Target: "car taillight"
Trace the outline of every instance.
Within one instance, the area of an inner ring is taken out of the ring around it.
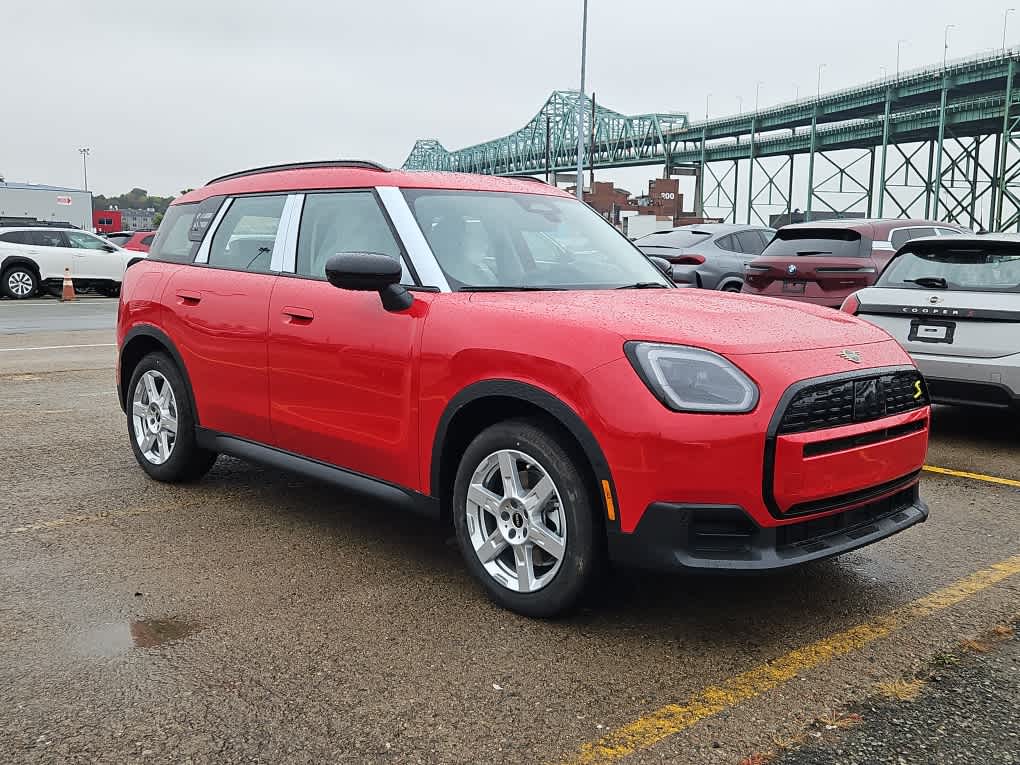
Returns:
[[[705,257],[697,254],[685,254],[681,255],[674,255],[668,258],[673,265],[701,265],[705,263]]]
[[[841,311],[856,316],[860,308],[860,302],[855,292],[844,300],[840,308]]]

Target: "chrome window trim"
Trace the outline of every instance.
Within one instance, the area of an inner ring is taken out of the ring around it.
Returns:
[[[289,194],[281,218],[281,224],[278,229],[270,264],[270,270],[275,272],[294,273],[296,264],[296,249],[298,232],[305,194]]]
[[[439,288],[440,292],[452,292],[451,288],[438,262],[400,189],[394,186],[376,186],[375,190],[387,213],[422,286]]]
[[[211,242],[226,213],[232,204],[234,197],[228,197],[221,205],[219,210],[207,229],[201,244],[197,252],[193,262],[197,264],[208,264]]]

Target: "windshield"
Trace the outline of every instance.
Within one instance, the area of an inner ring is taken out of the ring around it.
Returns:
[[[774,256],[783,257],[806,256],[837,257],[864,257],[870,253],[862,248],[862,238],[859,232],[848,229],[827,228],[780,229],[762,253],[766,257]]]
[[[576,200],[548,195],[436,190],[405,190],[405,196],[452,289],[458,290],[541,289],[604,289],[638,285],[672,287],[666,278],[639,250],[596,213]]]
[[[671,231],[651,233],[635,240],[640,246],[675,247],[676,248],[691,247],[709,238],[711,234],[705,231],[685,230],[679,229]]]
[[[876,286],[912,289],[931,289],[935,288],[990,292],[1020,292],[1020,244],[1003,246],[999,243],[990,243],[987,247],[969,243],[966,247],[947,249],[941,248],[917,252],[907,248],[892,260],[879,279]]]

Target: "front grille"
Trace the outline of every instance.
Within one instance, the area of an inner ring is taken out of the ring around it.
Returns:
[[[929,399],[923,379],[917,371],[911,370],[832,381],[806,386],[792,398],[782,416],[778,430],[780,434],[805,432],[876,420],[890,415],[902,413],[928,405]]]
[[[825,537],[838,533],[844,533],[853,538],[867,535],[875,529],[874,523],[886,517],[894,517],[917,502],[918,490],[916,484],[891,495],[845,512],[777,528],[776,546],[780,549],[796,546],[810,550],[812,546],[820,545],[824,546],[822,541]]]

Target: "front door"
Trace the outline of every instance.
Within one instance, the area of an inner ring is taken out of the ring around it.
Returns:
[[[417,393],[419,339],[431,296],[417,292],[411,309],[399,312],[386,312],[377,293],[340,290],[325,282],[325,264],[329,257],[339,252],[374,252],[402,258],[401,248],[372,190],[351,191],[307,194],[304,201],[293,276],[281,275],[274,288],[269,309],[269,367],[272,426],[275,444],[283,449],[408,488],[419,489],[417,438],[418,418]],[[405,284],[413,284],[405,269]]]
[[[201,250],[200,257],[206,261],[175,270],[163,292],[164,320],[169,335],[175,339],[191,380],[200,426],[261,443],[270,443],[267,355],[268,315],[270,297],[277,277],[270,267],[287,195],[235,197],[211,237],[207,258]]]
[[[116,251],[110,252],[111,244],[98,237],[83,231],[65,231],[72,250],[72,275],[79,278],[116,281],[122,281],[126,263],[123,253]]]

